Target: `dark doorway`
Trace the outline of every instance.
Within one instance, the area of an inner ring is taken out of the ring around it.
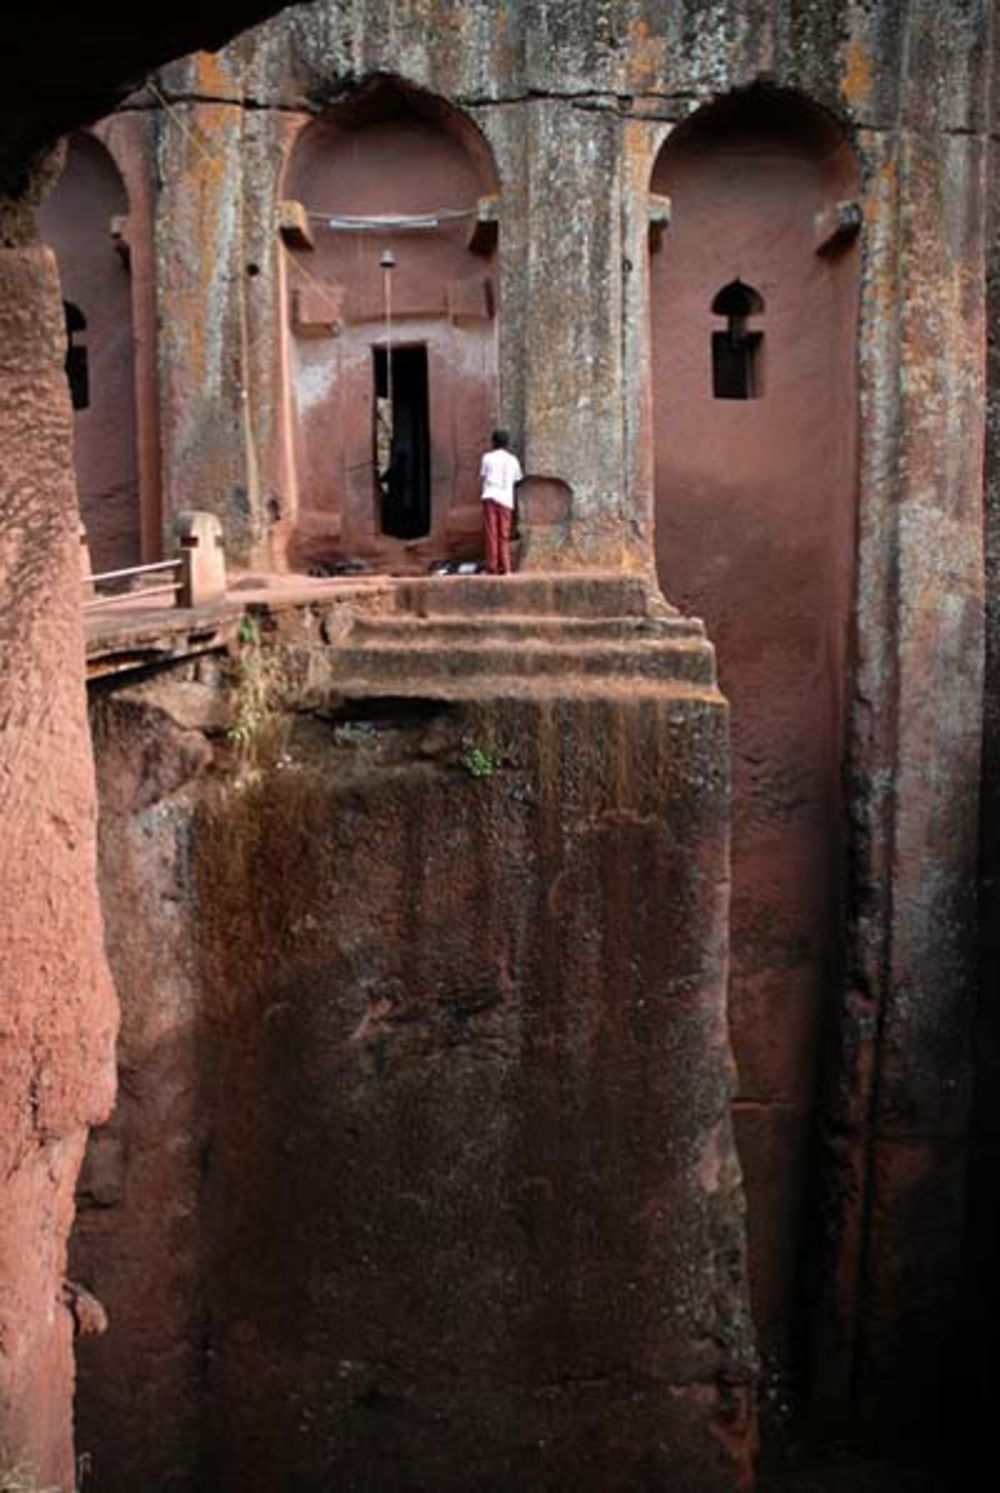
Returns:
[[[88,409],[90,403],[88,350],[85,344],[77,340],[86,330],[86,320],[79,308],[70,302],[63,301],[67,342],[65,368],[70,389],[73,411]]]
[[[428,535],[431,526],[430,495],[430,445],[427,350],[424,346],[393,348],[388,356],[385,348],[374,348],[374,434],[376,473],[380,503],[381,531],[394,538],[411,539]]]

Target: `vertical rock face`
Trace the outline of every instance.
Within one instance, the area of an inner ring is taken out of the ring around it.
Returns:
[[[420,595],[459,612],[357,624],[339,649],[308,640],[314,619],[279,618],[288,640],[252,662],[280,683],[272,753],[249,776],[210,748],[196,721],[221,729],[219,688],[167,678],[108,696],[99,706],[101,781],[107,785],[104,857],[113,967],[124,988],[147,991],[127,1018],[120,1149],[111,1130],[89,1166],[76,1262],[120,1326],[85,1351],[88,1384],[79,1431],[99,1488],[431,1487],[730,1490],[750,1486],[753,1349],[746,1294],[742,1197],[729,1119],[732,1072],[725,1013],[728,900],[726,716],[701,630],[675,618],[613,615],[567,624],[576,603],[524,584],[488,619],[447,580]],[[171,1243],[139,1299],[134,1270],[148,1255],[152,1216]]]
[[[3,510],[0,562],[4,602],[0,628],[0,815],[0,967],[4,972],[0,1016],[0,1471],[8,1458],[49,1484],[69,1488],[74,1476],[70,1416],[73,1371],[70,1316],[61,1299],[75,1184],[88,1126],[106,1117],[112,1099],[115,1010],[104,954],[95,872],[95,792],[85,707],[79,603],[79,562],[69,403],[62,371],[63,321],[53,257],[36,243],[0,248],[0,500]]]
[[[73,1192],[87,1127],[106,1116],[112,1101],[115,1007],[102,945],[94,844],[95,792],[85,709],[79,599],[78,521],[69,403],[64,376],[65,328],[54,261],[38,244],[32,217],[46,168],[38,163],[58,135],[108,109],[135,70],[259,17],[267,9],[250,1],[189,5],[182,2],[130,35],[112,6],[92,6],[85,40],[58,5],[9,10],[0,18],[0,578],[3,599],[0,635],[0,970],[0,1472],[11,1462],[42,1485],[73,1486],[71,1321],[62,1299],[66,1242],[73,1214]]]
[[[79,601],[78,521],[69,403],[64,376],[65,328],[54,261],[38,244],[32,216],[47,168],[39,162],[59,134],[107,109],[134,70],[262,15],[261,5],[217,2],[208,7],[180,4],[130,36],[111,6],[93,6],[85,40],[57,5],[7,11],[0,18],[0,576],[3,604],[0,622],[0,1083],[0,1474],[12,1464],[43,1486],[73,1486],[71,1321],[62,1290],[75,1182],[88,1126],[106,1117],[113,1095],[114,1002],[103,951],[95,869],[93,771],[86,720]]]
[[[987,150],[988,209],[986,243],[987,285],[987,335],[986,350],[987,406],[984,508],[984,533],[986,592],[985,687],[980,832],[981,987],[976,1034],[975,1159],[971,1204],[971,1235],[964,1298],[968,1370],[965,1387],[977,1392],[976,1421],[991,1427],[1000,1408],[1000,1379],[996,1372],[995,1342],[1000,1316],[1000,1288],[996,1268],[997,1243],[1000,1236],[1000,1004],[995,996],[1000,978],[1000,686],[1000,155],[995,134]]]
[[[321,735],[312,766],[301,769],[294,738],[280,785],[267,783],[236,811],[207,809],[201,899],[220,893],[214,928],[213,1067],[227,1105],[219,1107],[208,1167],[212,1344],[210,1440],[219,1488],[308,1487],[320,1478],[378,1489],[411,1478],[438,1488],[731,1488],[747,1481],[749,1452],[746,1354],[740,1204],[728,1120],[723,945],[705,933],[726,915],[724,820],[712,804],[718,776],[674,751],[656,704],[495,706],[455,728],[500,735],[515,765],[482,782],[430,762],[387,765],[384,789],[362,779],[339,787]],[[234,930],[253,941],[259,970],[232,967]],[[705,806],[663,780],[706,783]],[[715,723],[705,719],[698,734],[711,758]]]
[[[976,6],[951,21],[931,5],[915,7],[906,30],[910,56],[896,83],[897,136],[874,128],[875,78],[858,139],[873,174],[867,206],[867,257],[862,289],[860,490],[854,703],[849,718],[849,804],[853,878],[834,1142],[844,1166],[841,1327],[854,1321],[856,1384],[881,1408],[912,1417],[902,1385],[920,1387],[920,1403],[936,1400],[957,1369],[953,1339],[966,1219],[977,964],[976,870],[983,700],[983,489],[986,178],[990,51],[970,46],[972,25],[987,42],[986,15]]]
[[[652,254],[657,555],[666,590],[693,614],[704,616],[719,651],[722,681],[733,710],[734,784],[732,1020],[740,1079],[737,1123],[756,1207],[753,1246],[756,1321],[776,1360],[787,1362],[802,1321],[795,1288],[810,1224],[804,1207],[825,1039],[840,979],[845,829],[842,784],[857,494],[857,340],[860,249],[856,228],[837,240],[836,208],[857,199],[857,164],[849,144],[827,115],[775,90],[754,91],[698,112],[668,137],[654,170],[653,189],[671,203],[671,224]]]

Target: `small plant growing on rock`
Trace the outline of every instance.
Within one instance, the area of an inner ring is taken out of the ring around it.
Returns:
[[[263,647],[259,624],[254,617],[242,618],[236,634],[240,647],[235,666],[236,681],[233,699],[234,708],[232,720],[227,730],[227,738],[237,750],[242,768],[248,772],[259,772],[270,748],[280,750],[280,736],[283,722],[275,707],[276,680],[273,661]]]
[[[474,779],[480,780],[490,778],[501,767],[501,759],[498,753],[487,747],[467,740],[463,744],[463,749],[459,760],[462,768]]]

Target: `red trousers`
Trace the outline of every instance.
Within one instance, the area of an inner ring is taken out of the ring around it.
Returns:
[[[511,573],[510,544],[513,510],[493,500],[487,499],[482,501],[485,544],[485,563],[487,574],[507,574]]]

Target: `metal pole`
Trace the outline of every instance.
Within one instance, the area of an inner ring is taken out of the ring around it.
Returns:
[[[390,460],[395,427],[393,393],[392,346],[392,305],[391,276],[396,262],[395,257],[391,250],[385,249],[380,256],[380,263],[383,273],[386,339],[387,391],[387,399],[389,416]]]

